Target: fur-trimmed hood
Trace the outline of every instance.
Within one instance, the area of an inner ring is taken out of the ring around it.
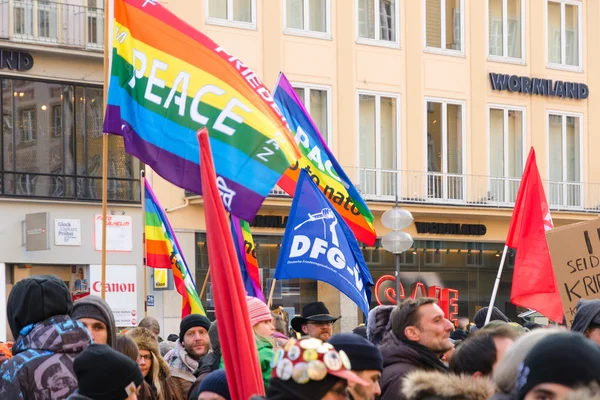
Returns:
[[[490,380],[483,378],[475,378],[468,376],[449,375],[438,372],[417,370],[410,373],[404,378],[402,391],[408,400],[487,400],[491,398],[495,391],[494,385]]]
[[[576,389],[571,392],[566,396],[566,400],[600,400],[600,386],[597,384],[592,384]]]
[[[162,380],[170,377],[170,369],[168,365],[161,355],[159,348],[158,338],[153,332],[146,328],[140,327],[131,330],[126,334],[135,341],[139,349],[142,350],[150,351],[158,362],[159,368],[159,375]]]
[[[391,320],[390,316],[395,306],[389,305],[382,305],[374,308],[369,312],[367,320],[367,339],[377,346],[381,343],[386,333],[390,331],[391,327]]]

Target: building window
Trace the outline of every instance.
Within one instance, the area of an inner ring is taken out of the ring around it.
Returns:
[[[523,169],[525,129],[525,110],[511,107],[490,106],[489,111],[489,125],[490,185],[489,200],[502,203],[511,203],[515,201]]]
[[[369,40],[384,43],[388,43],[399,44],[399,9],[397,6],[397,0],[357,0],[358,16],[358,32],[359,42],[364,41],[369,42]]]
[[[581,183],[582,171],[581,138],[581,116],[556,112],[551,112],[548,117],[549,151],[549,186],[548,191],[550,206],[580,207],[582,200],[582,187]]]
[[[102,200],[102,114],[103,92],[101,87],[97,87],[18,79],[1,79],[0,87],[2,117],[1,132],[3,145],[0,167],[0,192],[5,196],[18,196],[75,200]],[[122,137],[111,135],[108,139],[108,197],[109,201],[140,202],[140,188],[137,173],[140,169],[140,162],[126,153]]]
[[[207,22],[214,23],[224,23],[242,27],[255,27],[256,4],[256,0],[210,0],[206,3],[208,8],[207,12],[208,18]]]
[[[293,84],[295,92],[303,103],[310,116],[318,129],[325,142],[329,144],[331,143],[331,107],[330,100],[331,102],[330,88],[309,86],[298,84]]]
[[[395,95],[370,93],[359,93],[358,97],[359,139],[359,189],[365,196],[394,198],[397,194],[398,174],[398,152],[399,116],[399,98]]]
[[[524,39],[524,29],[525,25],[524,20],[525,2],[521,0],[489,0],[488,6],[489,10],[488,14],[489,20],[489,55],[493,57],[499,57],[522,60],[523,59]]]
[[[286,32],[297,34],[306,34],[320,36],[328,36],[330,31],[330,0],[284,0],[284,16]]]
[[[451,200],[464,200],[465,188],[464,189],[465,145],[464,107],[462,103],[432,100],[427,100],[426,105],[427,133],[426,131],[427,143],[428,198]]]
[[[426,0],[425,4],[426,48],[443,50],[444,51],[463,52],[463,44],[464,23],[463,18],[464,0]]]
[[[581,6],[579,3],[566,1],[547,1],[547,41],[548,63],[553,66],[566,67],[576,67],[578,70],[581,66]]]

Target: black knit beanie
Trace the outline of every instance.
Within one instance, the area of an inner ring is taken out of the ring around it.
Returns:
[[[180,324],[179,340],[183,343],[186,332],[190,329],[194,327],[202,327],[209,331],[211,323],[207,317],[197,314],[190,314],[183,318]]]
[[[89,397],[95,400],[126,400],[143,382],[143,376],[136,362],[106,345],[92,344],[78,356],[74,360],[73,367],[78,383],[78,391],[81,395]]]
[[[383,372],[383,359],[380,351],[377,347],[367,340],[353,333],[343,333],[339,334],[333,335],[329,342],[338,351],[343,350],[351,361],[352,371],[357,371],[374,370]]]
[[[207,375],[199,386],[198,395],[204,392],[211,392],[217,394],[221,396],[226,400],[230,400],[231,399],[226,375],[225,370],[220,369],[214,371]]]
[[[488,311],[489,307],[483,307],[478,311],[474,317],[474,321],[478,329],[480,329],[484,326]],[[495,321],[497,320],[507,322],[511,322],[498,308],[494,306],[492,310],[490,321]]]
[[[41,322],[51,317],[58,315],[70,315],[73,305],[71,295],[65,283],[57,277],[48,275],[39,275],[24,279],[16,284],[11,291],[7,303],[7,316],[10,329],[15,340],[17,339],[21,330],[25,327],[29,325]]]
[[[518,399],[522,400],[531,389],[540,384],[549,383],[560,384],[572,388],[579,385],[586,385],[592,382],[600,383],[600,349],[591,341],[579,333],[565,332],[551,335],[539,341],[531,350],[519,368],[517,380]]]
[[[323,398],[337,383],[344,379],[328,374],[322,381],[309,381],[308,383],[302,384],[297,383],[292,379],[285,381],[278,378],[272,378],[266,392],[268,400],[311,400]]]

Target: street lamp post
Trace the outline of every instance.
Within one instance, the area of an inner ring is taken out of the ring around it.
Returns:
[[[385,250],[394,254],[395,258],[396,297],[397,306],[400,302],[400,254],[411,248],[413,244],[413,239],[409,233],[401,231],[411,225],[413,221],[413,217],[410,212],[399,207],[397,203],[394,207],[383,214],[381,220],[383,225],[393,231],[382,237],[382,245]]]

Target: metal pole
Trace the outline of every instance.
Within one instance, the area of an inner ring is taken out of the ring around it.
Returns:
[[[505,245],[498,272],[491,297],[485,322],[485,326],[490,322],[492,311],[494,306],[495,300],[501,277],[506,256],[508,248],[509,247]]]
[[[400,277],[400,254],[398,253],[396,254],[395,255],[395,267],[396,287],[396,304],[399,305],[401,301],[401,297],[400,284],[401,286]]]

